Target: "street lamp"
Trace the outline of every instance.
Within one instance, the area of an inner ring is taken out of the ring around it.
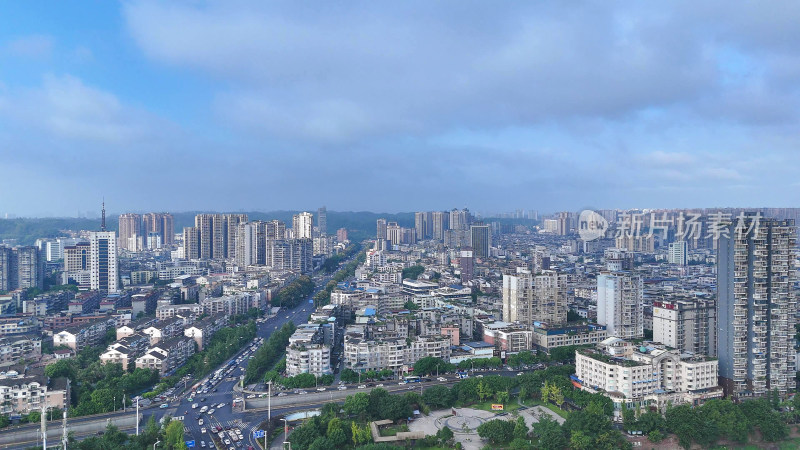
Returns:
[[[157,445],[158,444],[162,442],[159,440],[157,440],[153,445],[153,450],[155,450]]]

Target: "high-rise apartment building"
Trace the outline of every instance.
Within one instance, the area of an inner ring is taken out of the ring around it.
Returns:
[[[471,219],[470,214],[468,209],[458,210],[454,208],[449,214],[449,221],[450,229],[455,230],[469,230],[469,227]]]
[[[568,295],[568,275],[551,270],[546,270],[535,276],[533,286],[533,321],[538,322],[543,322],[553,325],[561,324],[567,321],[568,304],[569,300]]]
[[[711,356],[717,356],[716,333],[717,329],[716,312],[716,303],[710,299],[688,298],[672,298],[653,301],[653,340],[668,346],[682,351]]]
[[[44,254],[37,246],[28,246],[11,248],[4,246],[0,246],[0,291],[9,291],[17,289],[40,288],[44,288]]]
[[[484,258],[489,257],[489,250],[491,246],[491,235],[489,226],[481,223],[470,226],[470,247],[472,247],[475,257]]]
[[[668,262],[671,264],[681,265],[683,266],[687,265],[688,246],[686,241],[680,240],[682,241],[678,241],[670,243],[668,247]]]
[[[571,223],[570,216],[569,212],[559,212],[556,217],[557,222],[556,225],[556,233],[563,236],[569,234],[571,227]]]
[[[0,291],[10,291],[15,289],[15,284],[16,266],[12,248],[5,246],[0,246]]]
[[[792,265],[796,255],[796,231],[794,221],[749,216],[740,223],[731,223],[720,236],[718,243],[717,303],[719,368],[720,382],[727,394],[736,397],[752,395],[763,396],[774,390],[784,395],[795,387],[795,348],[794,331],[797,303],[793,288],[796,281],[795,271]]]
[[[377,219],[376,224],[376,238],[379,239],[387,239],[387,223],[386,219]]]
[[[224,240],[223,238],[224,256],[225,259],[231,259],[235,258],[236,250],[236,237],[239,224],[248,222],[248,216],[245,214],[225,214],[223,217],[223,228]]]
[[[299,272],[303,274],[310,273],[313,269],[313,241],[310,239],[276,239],[267,242],[269,248],[268,252],[269,260],[267,265],[271,266],[273,270],[283,270]]]
[[[172,215],[167,213],[148,213],[143,215],[142,219],[143,223],[143,235],[148,236],[152,233],[157,233],[161,240],[162,246],[170,246],[174,244],[174,219]]]
[[[36,288],[44,289],[44,258],[42,253],[36,246],[15,247],[17,274],[17,288],[21,289]]]
[[[127,213],[125,214],[121,214],[118,219],[119,233],[119,248],[124,250],[135,251],[141,251],[143,246],[142,237],[142,215],[131,213]]]
[[[188,260],[200,259],[200,240],[198,227],[185,227],[183,231],[183,240],[184,258]]]
[[[284,222],[277,220],[273,220],[266,223],[266,240],[283,239],[286,237],[286,225]]]
[[[266,265],[267,241],[267,222],[257,221],[252,222],[240,223],[238,227],[236,240],[235,259],[236,264],[240,266],[259,265]]]
[[[433,217],[431,212],[415,212],[415,228],[416,236],[417,240],[421,240],[430,239],[433,234]]]
[[[441,241],[444,240],[445,235],[445,231],[449,229],[449,221],[450,217],[448,212],[434,211],[432,214],[433,227],[432,228],[433,239]]]
[[[507,274],[503,275],[503,289],[502,293],[503,303],[503,321],[508,322],[518,322],[530,325],[533,318],[532,301],[533,289],[532,291],[533,277],[529,270],[518,267],[515,274]]]
[[[200,214],[195,216],[195,227],[197,230],[199,245],[199,259],[231,259],[235,257],[235,245],[236,235],[239,223],[243,223],[248,221],[248,216],[245,214]]]
[[[117,293],[119,290],[118,284],[117,252],[116,233],[112,231],[90,232],[90,265],[91,289],[100,291],[104,293]]]
[[[608,335],[625,339],[635,339],[643,337],[644,321],[642,300],[643,296],[643,280],[639,275],[629,272],[603,272],[597,276],[597,322],[607,327]]]
[[[313,219],[313,215],[307,212],[303,212],[293,216],[293,225],[294,235],[295,239],[308,239],[312,238]]]
[[[327,235],[327,210],[325,206],[323,206],[317,209],[317,230],[319,235],[323,236]]]
[[[343,242],[348,240],[348,232],[346,228],[341,228],[337,230],[337,241],[339,242]]]

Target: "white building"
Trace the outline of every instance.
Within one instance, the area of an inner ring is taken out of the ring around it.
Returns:
[[[330,363],[331,350],[330,346],[322,344],[309,344],[297,343],[287,347],[286,362],[286,368],[287,376],[293,376],[304,373],[310,373],[317,377],[323,375],[332,373]]]
[[[669,244],[667,258],[669,263],[683,266],[687,265],[688,246],[686,241],[677,241]]]
[[[644,322],[642,299],[643,295],[643,281],[639,275],[629,272],[603,272],[597,276],[597,322],[602,325],[606,325],[609,336],[613,336],[625,339],[643,338]]]
[[[661,409],[669,402],[673,404],[687,403],[698,404],[710,398],[718,398],[722,396],[722,390],[718,385],[718,361],[714,358],[686,353],[651,344],[636,347],[629,342],[613,337],[605,340],[596,348],[582,349],[576,350],[576,381],[586,391],[603,393],[613,400],[618,409],[623,403],[630,408],[653,405]]]
[[[313,215],[308,212],[303,212],[293,216],[293,223],[294,239],[312,239],[313,219]]]
[[[503,322],[519,322],[525,324],[530,324],[533,319],[532,300],[533,292],[532,288],[533,278],[530,272],[523,268],[518,267],[515,275],[503,274],[503,288],[502,292],[503,304]]]
[[[681,350],[711,356],[717,356],[717,333],[716,306],[714,301],[692,298],[676,298],[669,300],[658,300],[653,302],[653,341]]]
[[[90,285],[92,290],[98,290],[104,293],[117,293],[119,290],[119,286],[117,260],[117,252],[116,233],[112,231],[90,232]]]

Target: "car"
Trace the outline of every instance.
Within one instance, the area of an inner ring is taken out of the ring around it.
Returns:
[[[384,384],[382,383],[380,383],[375,386],[377,387],[384,387]]]
[[[192,409],[195,409],[199,407],[199,404],[198,403],[194,403],[192,406]]]
[[[214,387],[213,392],[217,392],[218,390],[219,389],[215,388]]]
[[[406,383],[405,381],[401,381],[396,384],[401,385],[407,384]]]
[[[308,393],[307,391],[303,390],[302,390],[298,392],[299,395],[303,395]]]
[[[192,402],[195,400],[191,397],[190,397],[186,399],[188,400],[187,401],[191,403]]]
[[[217,410],[213,408],[212,408],[210,409],[209,409],[207,413],[210,415],[214,413]]]
[[[160,407],[161,409],[165,409],[169,407],[169,404],[165,403],[161,404]]]
[[[517,376],[521,376],[525,374],[522,372],[520,372],[515,375]]]
[[[235,434],[231,434],[231,439],[233,442],[237,442],[239,439]]]
[[[204,420],[203,419],[199,419],[198,421],[198,425],[201,426],[204,424]]]
[[[202,399],[199,401],[204,402],[207,400],[204,396],[204,398],[200,398]]]
[[[207,432],[206,428],[202,427],[204,428],[201,428],[201,433],[205,434]]]
[[[217,409],[222,408],[225,406],[225,403],[220,403],[217,407]]]
[[[225,428],[224,426],[225,430],[229,430],[232,428],[229,426],[225,426]]]
[[[205,449],[206,445],[205,441],[200,441],[200,445],[203,449],[204,447]]]
[[[341,391],[346,390],[347,390],[347,387],[345,386],[339,386],[337,389]]]
[[[224,445],[231,445],[231,441],[229,439],[225,439],[223,442],[226,444]]]
[[[256,395],[254,394],[250,394],[245,397],[248,399],[252,399],[256,397]]]
[[[483,378],[485,376],[481,374],[480,374],[476,376],[479,378]]]
[[[440,377],[436,379],[438,380],[436,381],[443,382],[447,381],[447,379],[443,377]]]
[[[316,390],[320,392],[322,392],[326,391],[326,388],[324,387],[318,387]]]
[[[284,392],[282,392],[276,395],[279,397],[285,396],[288,394]]]
[[[235,443],[238,448],[242,448],[243,447],[243,443],[240,441]]]
[[[363,385],[360,385],[356,388],[361,389],[366,389],[367,386],[362,384]]]
[[[287,315],[285,318],[288,319],[291,317]]]

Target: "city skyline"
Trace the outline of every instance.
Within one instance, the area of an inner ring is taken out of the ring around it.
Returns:
[[[648,203],[669,208],[760,205],[767,199],[776,206],[796,204],[797,128],[800,99],[796,86],[800,9],[789,2],[768,8],[742,3],[607,5],[554,3],[497,7],[487,4],[317,5],[300,11],[288,5],[253,2],[162,3],[135,1],[86,5],[51,2],[38,9],[14,2],[0,7],[8,25],[0,32],[0,160],[5,170],[0,186],[0,213],[21,216],[71,216],[77,211],[94,210],[100,196],[127,210],[276,210],[325,205],[332,210],[406,211],[443,209],[446,204],[469,205],[475,210],[511,210],[520,194],[535,198],[540,210],[631,207]],[[148,178],[134,189],[122,182]],[[412,200],[408,192],[428,193]]]

